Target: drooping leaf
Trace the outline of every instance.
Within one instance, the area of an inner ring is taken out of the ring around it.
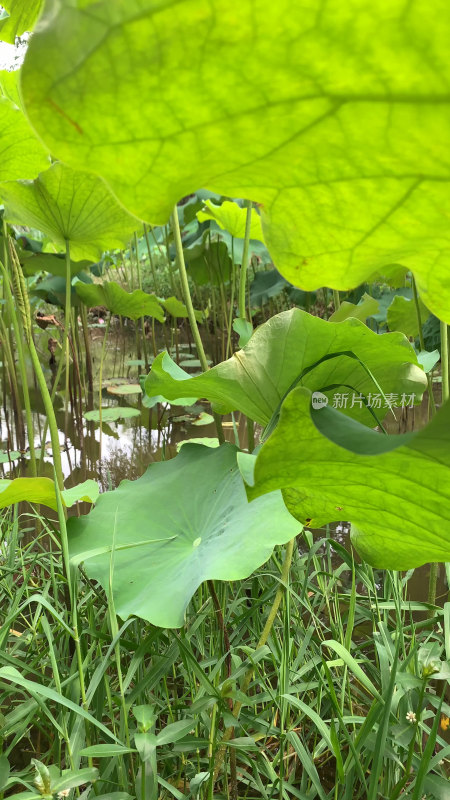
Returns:
[[[32,123],[56,156],[79,168],[90,169],[102,175],[125,206],[142,219],[165,224],[175,202],[201,186],[230,197],[246,197],[260,203],[265,240],[276,265],[291,283],[309,291],[323,285],[343,290],[356,286],[389,264],[400,264],[414,270],[424,302],[432,311],[450,323],[448,149],[450,122],[448,103],[450,12],[447,5],[417,2],[405,8],[403,0],[355,0],[350,8],[336,0],[325,4],[317,0],[300,7],[284,0],[278,3],[243,0],[238,5],[217,0],[206,3],[182,0],[174,13],[171,1],[141,0],[138,15],[134,5],[103,0],[88,8],[66,3],[50,8],[42,26],[31,40],[23,68],[23,97]]]
[[[34,253],[31,251],[19,249],[21,250],[17,253],[25,275],[29,276],[41,271],[47,272],[51,274],[65,279],[66,271],[66,266],[65,259],[55,254],[43,253]],[[88,270],[93,262],[87,260],[79,261],[75,261],[71,260],[71,275],[74,276],[84,270]]]
[[[47,150],[37,138],[24,115],[7,97],[0,97],[0,181],[15,181],[19,179],[33,179],[41,170],[45,170],[49,165],[49,158]]]
[[[390,330],[400,331],[409,337],[417,337],[419,330],[419,323],[414,299],[409,299],[400,295],[396,295],[388,309],[387,314],[387,323]],[[430,315],[430,313],[419,297],[418,300],[421,325],[423,325]]]
[[[188,271],[197,285],[204,285],[208,284],[216,286],[222,285],[230,281],[232,269],[232,263],[227,245],[224,241],[216,240],[210,241],[209,236],[204,236],[200,242],[191,247],[187,247],[183,250]]]
[[[206,200],[203,209],[197,213],[197,218],[200,222],[212,219],[216,221],[220,228],[226,230],[235,238],[244,238],[247,212],[245,208],[240,207],[237,203],[230,201],[224,201],[221,205],[217,205],[210,200]],[[264,242],[260,216],[255,212],[253,212],[251,218],[250,239]]]
[[[165,299],[158,298],[159,302],[172,317],[179,318],[188,318],[188,313],[185,304],[178,300],[176,297],[173,296]],[[195,316],[198,322],[201,322],[203,319],[203,312],[199,310],[194,310]]]
[[[258,271],[250,285],[250,301],[252,306],[260,307],[269,301],[268,300],[279,295],[282,291],[290,286],[290,285],[280,274],[275,268],[270,270]]]
[[[5,206],[5,217],[8,222],[34,227],[49,236],[53,244],[64,250],[68,240],[72,257],[76,262],[85,259],[97,262],[104,250],[123,246],[141,224],[120,206],[103,181],[94,175],[72,169],[64,164],[56,163],[31,182],[9,181],[0,185],[0,196]]]
[[[7,42],[11,44],[15,44],[16,37],[33,30],[43,5],[43,0],[5,0],[4,7],[6,12],[0,20],[0,40]]]
[[[312,527],[344,519],[352,523],[352,540],[360,554],[375,567],[407,570],[430,561],[448,561],[450,557],[450,535],[448,525],[450,502],[450,403],[446,404],[425,428],[418,432],[394,436],[385,436],[367,428],[329,407],[316,411],[311,410],[311,393],[301,387],[293,391],[285,401],[278,426],[259,452],[254,466],[254,484],[248,491],[251,498],[283,488],[287,504],[301,521],[309,520]]]
[[[141,478],[132,482],[124,480],[116,490],[102,494],[93,512],[86,516],[68,521],[70,555],[74,563],[83,562],[88,575],[108,587],[111,565],[113,572],[112,584],[116,611],[123,619],[134,614],[162,627],[177,627],[183,624],[186,607],[197,588],[205,579],[236,580],[246,577],[269,558],[274,546],[286,542],[298,533],[299,525],[284,508],[280,493],[274,493],[253,504],[247,502],[244,485],[237,466],[235,446],[226,444],[216,449],[194,445],[184,445],[175,459],[152,464]]]
[[[117,406],[113,407],[106,407],[102,408],[102,423],[107,422],[116,421],[120,419],[128,419],[140,415],[139,409],[130,407],[120,407]],[[90,421],[99,422],[100,418],[100,413],[98,409],[94,410],[88,411],[83,414],[86,421]]]
[[[111,385],[107,387],[108,393],[115,395],[123,395],[121,396],[136,394],[141,394],[141,387],[139,383],[135,384]]]
[[[56,510],[57,506],[54,482],[48,478],[43,477],[39,478],[17,478],[12,480],[0,479],[0,509],[24,501],[31,503],[41,504]],[[61,493],[63,504],[69,507],[79,501],[95,503],[99,494],[98,484],[93,480],[88,480],[74,487],[64,489]]]
[[[233,329],[239,336],[239,341],[238,343],[240,348],[245,347],[250,339],[253,333],[253,327],[252,323],[245,319],[239,318],[234,318],[232,325]]]
[[[331,399],[338,393],[348,393],[350,398],[344,412],[370,424],[372,418],[361,401],[355,401],[351,407],[352,393],[366,395],[379,393],[376,386],[359,362],[347,354],[352,352],[371,371],[385,394],[398,392],[397,404],[402,393],[414,394],[417,402],[421,397],[427,382],[423,371],[417,364],[415,352],[404,336],[396,333],[377,335],[358,320],[351,318],[341,323],[326,322],[298,309],[293,309],[275,316],[256,330],[245,348],[202,375],[191,377],[173,362],[168,353],[161,353],[154,361],[145,385],[146,393],[151,396],[161,394],[169,399],[177,397],[182,393],[211,400],[222,414],[238,409],[257,422],[266,425],[295,381],[301,378],[300,383],[314,391],[323,391]],[[385,401],[378,398],[382,412],[383,416],[386,412]],[[347,353],[334,358],[327,358],[334,353]]]
[[[359,303],[355,304],[347,301],[343,301],[340,306],[330,317],[330,321],[339,322],[344,320],[350,317],[354,317],[362,321],[364,321],[375,314],[379,311],[379,301],[367,294],[365,292]],[[399,328],[393,328],[393,330],[399,330],[404,333],[406,332]]]
[[[84,303],[89,307],[104,306],[111,312],[136,320],[144,316],[151,316],[162,322],[164,321],[164,313],[156,296],[137,289],[132,292],[128,292],[115,282],[105,282],[101,284],[85,284],[78,281],[75,285],[75,291]]]
[[[50,304],[57,305],[64,309],[65,305],[66,285],[65,278],[57,274],[55,275],[49,275],[45,277],[33,286],[30,290],[30,294],[40,297]],[[82,272],[77,274],[79,279],[76,285],[79,283],[82,285],[92,285],[92,280],[88,274]],[[81,301],[80,297],[75,290],[75,286],[71,285],[71,302],[72,306],[81,306]]]
[[[434,368],[438,362],[440,358],[440,354],[438,350],[434,350],[430,352],[426,351],[421,351],[417,354],[417,358],[419,363],[423,368],[426,373],[430,372]]]
[[[0,451],[0,464],[10,463],[8,462],[13,461],[14,461],[21,457],[21,453],[18,451],[10,451],[8,452]]]

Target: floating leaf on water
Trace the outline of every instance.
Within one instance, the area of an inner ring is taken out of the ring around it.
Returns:
[[[116,395],[124,395],[141,394],[141,388],[140,384],[124,384],[122,385],[111,385],[107,387],[108,393]]]
[[[109,422],[116,421],[120,419],[127,419],[139,416],[141,412],[137,409],[130,407],[120,407],[106,407],[102,408],[102,422]],[[84,417],[87,421],[93,421],[98,422],[100,419],[100,413],[98,409],[85,412]]]
[[[202,366],[201,361],[194,357],[190,358],[191,359],[180,361],[180,362],[179,366],[183,368],[201,368]],[[207,360],[208,365],[212,364],[212,360]]]
[[[131,359],[126,362],[127,367],[138,366],[145,366],[145,360],[143,359]],[[147,360],[150,362],[153,360],[153,356]]]
[[[116,611],[124,620],[132,613],[162,627],[177,627],[183,625],[185,609],[198,586],[206,579],[237,580],[246,577],[269,558],[275,545],[287,542],[299,532],[299,524],[285,509],[280,493],[275,492],[252,504],[248,503],[243,482],[236,461],[237,448],[227,443],[216,449],[187,443],[176,457],[168,461],[151,464],[144,475],[136,481],[123,481],[116,490],[101,495],[95,508],[89,515],[67,521],[71,563],[83,563],[88,575],[108,588],[113,558],[113,593]],[[192,474],[196,479],[196,490],[192,491]]]
[[[214,417],[210,414],[206,412],[201,412],[197,418],[192,421],[192,425],[196,426],[200,426],[207,425],[214,423]]]
[[[4,451],[0,451],[0,464],[7,463],[14,461],[20,458],[22,454],[18,451],[9,451],[9,453]]]

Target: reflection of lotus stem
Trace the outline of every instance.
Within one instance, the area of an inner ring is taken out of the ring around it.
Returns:
[[[105,354],[106,346],[110,325],[112,314],[112,312],[110,312],[106,326],[104,337],[103,339],[99,373],[99,461],[101,461],[102,433],[102,387],[103,365]]]
[[[277,591],[265,625],[255,649],[257,650],[266,644],[274,623],[278,610],[287,587],[289,577],[289,573],[293,555],[295,542],[295,537],[287,544]],[[233,728],[227,728],[222,739],[216,754],[214,773],[214,781],[216,781],[222,766],[225,754],[227,743],[232,736]],[[247,694],[254,672],[254,668],[252,665],[246,672],[239,692],[243,695]],[[233,707],[233,717],[238,718],[242,705],[242,701],[236,700]]]
[[[204,372],[208,372],[208,364],[199,331],[192,302],[187,275],[183,252],[178,216],[177,208],[175,207],[171,220],[176,250],[176,254],[180,278],[191,331],[195,342],[200,363]],[[214,416],[219,443],[224,443],[224,438],[220,418],[220,416],[214,413]]]

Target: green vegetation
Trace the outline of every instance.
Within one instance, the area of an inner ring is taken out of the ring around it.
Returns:
[[[132,0],[9,0],[0,18],[0,37],[11,43],[30,33],[23,67],[0,73],[0,389],[0,797],[28,800],[220,800],[447,800],[449,791],[450,665],[450,476],[448,196],[448,62],[450,10],[417,2],[296,3]]]

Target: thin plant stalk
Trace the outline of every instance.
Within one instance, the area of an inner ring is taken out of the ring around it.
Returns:
[[[64,481],[57,424],[53,405],[36,349],[32,335],[31,316],[29,301],[25,282],[21,266],[14,249],[10,241],[11,266],[15,298],[17,306],[22,318],[22,323],[38,385],[44,405],[50,431],[54,465],[57,483],[60,489],[64,489]]]
[[[252,201],[245,201],[246,215],[243,252],[239,280],[239,288],[238,303],[239,319],[247,320],[246,307],[246,296],[247,276],[249,257],[249,249],[252,211]],[[254,445],[254,421],[247,417],[247,437],[248,451],[253,453]],[[251,323],[250,313],[248,318]]]
[[[431,605],[435,605],[436,601],[438,567],[438,563],[431,563],[430,567],[427,602]],[[424,351],[425,347],[422,322],[420,313],[419,298],[415,279],[413,274],[412,279],[413,294],[416,311],[420,349]],[[433,391],[432,379],[430,373],[427,373],[428,395],[428,417],[434,415],[436,409]],[[445,334],[444,338],[447,343],[446,330],[446,324],[441,322],[441,353],[442,375],[444,380],[444,362],[447,370],[447,393],[448,391],[448,357],[443,358],[442,349],[442,329],[444,328]],[[429,614],[430,617],[434,615],[434,611],[430,609]],[[442,386],[443,398],[444,396],[444,383]]]
[[[334,308],[336,312],[340,307],[341,304],[340,299],[339,291],[337,290],[333,290],[333,291]]]
[[[139,256],[138,249],[138,241],[137,234],[135,231],[134,238],[137,271],[138,287],[142,292],[142,279]],[[146,344],[145,327],[145,321],[143,316],[141,319],[142,345],[146,371],[150,370],[149,369],[149,363]],[[140,358],[139,354],[137,358]]]
[[[424,336],[419,304],[419,298],[416,284],[414,276],[412,276],[412,282],[413,294],[416,311],[416,315],[418,327],[418,335],[421,352],[425,350]],[[429,417],[433,415],[436,411],[435,400],[434,400],[432,380],[431,375],[427,372],[428,400]]]
[[[246,295],[247,275],[249,256],[249,249],[252,209],[252,205],[251,201],[245,201],[246,216],[243,251],[239,282],[239,295],[238,300],[239,318],[246,319]]]
[[[157,273],[154,263],[150,244],[147,225],[144,222],[144,236],[146,241],[147,249],[149,257],[150,264],[153,280],[154,291],[158,297],[160,293],[158,280]]]
[[[181,283],[190,326],[196,346],[199,359],[203,371],[207,372],[209,368],[197,323],[191,297],[184,258],[178,217],[177,208],[175,207],[171,220],[176,251],[176,255]],[[219,415],[214,414],[215,421],[218,438],[220,443],[224,443],[224,436]]]
[[[7,261],[4,265],[0,263],[0,268],[2,272],[4,281],[3,285],[6,304],[12,323],[15,337],[18,361],[22,386],[25,410],[27,430],[27,434],[30,456],[30,470],[33,477],[37,475],[34,439],[34,430],[30,398],[28,385],[25,359],[22,340],[23,338],[19,319],[14,305],[9,276],[7,272]],[[6,242],[8,236],[6,222],[4,222],[4,257],[8,257]]]

